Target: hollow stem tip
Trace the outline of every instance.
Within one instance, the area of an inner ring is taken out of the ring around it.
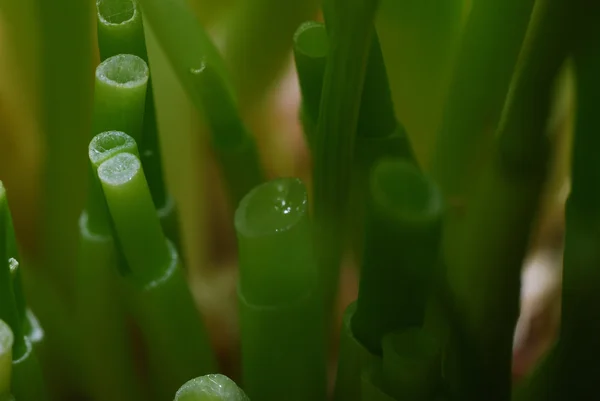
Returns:
[[[105,131],[116,130],[125,132],[133,137],[136,141],[140,141],[143,125],[146,93],[149,74],[149,68],[145,61],[138,56],[127,54],[119,54],[105,60],[97,67],[95,77],[94,112],[94,135]]]
[[[175,396],[175,401],[249,401],[249,399],[243,391],[238,387],[234,381],[223,375],[219,374],[210,374],[204,376],[198,377],[187,382],[178,390]]]
[[[435,393],[441,377],[441,346],[438,340],[428,332],[420,328],[412,328],[389,333],[383,339],[383,385],[387,392],[396,398],[409,401],[414,401],[431,399]]]
[[[0,396],[9,392],[10,388],[12,361],[12,350],[14,338],[11,329],[4,321],[0,320]]]
[[[134,276],[143,281],[156,279],[161,276],[171,263],[171,255],[156,213],[139,158],[130,153],[119,153],[100,164],[97,171],[114,225],[117,237],[130,269]]]
[[[132,137],[121,131],[107,131],[94,136],[89,145],[88,151],[89,159],[96,170],[105,161],[120,153],[129,153],[139,157],[139,153],[136,141]]]
[[[101,59],[104,60],[117,54],[133,54],[146,59],[147,57],[143,26],[143,21],[138,2],[135,0],[96,0],[98,43]]]
[[[311,290],[317,272],[313,256],[308,208],[307,190],[301,180],[294,178],[281,178],[270,181],[255,188],[243,198],[235,214],[235,226],[238,239],[240,263],[240,289],[247,302],[257,305],[274,305],[291,302],[305,295]]]

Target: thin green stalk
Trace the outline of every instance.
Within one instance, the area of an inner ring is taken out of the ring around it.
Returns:
[[[356,303],[352,302],[347,308],[344,314],[340,336],[339,354],[337,370],[335,381],[333,399],[335,401],[361,401],[361,379],[364,370],[375,363],[377,356],[372,354],[354,335],[351,327],[351,323],[356,310]]]
[[[323,83],[323,78],[326,65],[327,55],[329,52],[329,43],[324,23],[312,21],[308,21],[301,24],[294,35],[294,57],[302,98],[300,114],[300,118],[304,127],[305,138],[310,149],[313,149],[314,133],[319,114],[319,110]]]
[[[189,71],[193,77],[194,90],[202,99],[204,114],[210,128],[213,148],[220,163],[221,169],[230,197],[232,206],[236,207],[245,195],[256,186],[265,181],[264,174],[259,158],[255,142],[253,138],[244,125],[239,114],[235,100],[228,91],[225,83],[213,65],[207,61],[203,63],[196,69]]]
[[[397,401],[397,399],[388,394],[383,390],[382,379],[382,363],[380,358],[375,358],[371,365],[364,370],[361,376],[361,387],[360,391],[361,401]]]
[[[139,327],[149,362],[150,376],[158,399],[169,399],[183,382],[214,370],[215,366],[214,356],[210,347],[206,330],[196,309],[180,265],[180,259],[174,246],[166,240],[159,223],[139,159],[131,153],[120,153],[104,162],[98,168],[98,173],[114,225],[117,239],[122,249],[131,273],[125,284],[129,305]]]
[[[326,67],[319,115],[314,143],[313,164],[314,213],[316,234],[315,240],[325,308],[330,311],[337,292],[344,233],[347,226],[347,200],[350,193],[352,177],[352,163],[356,130],[366,66],[373,29],[373,21],[379,1],[375,0],[361,0],[343,1],[339,0],[333,2],[334,12],[331,23],[330,44],[330,53]]]
[[[497,147],[481,173],[481,180],[473,189],[470,204],[464,215],[460,235],[451,239],[453,246],[445,252],[448,281],[457,315],[452,317],[460,327],[460,338],[456,338],[461,367],[456,390],[470,399],[479,399],[485,394],[487,399],[507,400],[511,390],[513,337],[519,309],[520,280],[522,263],[529,246],[531,230],[536,218],[548,171],[548,162],[551,150],[547,127],[553,95],[554,81],[567,55],[571,27],[569,17],[570,1],[538,1],[524,48],[523,57],[516,74],[497,135]]]
[[[452,81],[446,103],[442,124],[437,134],[433,158],[432,170],[451,206],[463,202],[468,185],[478,170],[478,163],[487,157],[487,148],[499,118],[530,18],[535,0],[506,0],[504,1],[474,1],[463,34],[457,57]]]
[[[49,394],[46,387],[42,373],[41,367],[30,341],[25,338],[25,343],[26,347],[24,352],[16,359],[13,352],[12,378],[12,382],[11,386],[12,392],[15,398],[20,401],[45,401],[49,399]]]
[[[140,9],[137,0],[96,0],[96,8],[98,39],[98,45],[102,62],[108,58],[120,54],[130,54],[138,56],[147,61],[146,54],[146,47],[144,38],[143,21]]]
[[[323,333],[323,311],[317,283],[318,273],[313,250],[312,229],[309,217],[307,190],[299,179],[280,178],[258,186],[243,199],[235,214],[235,224],[239,246],[240,272],[238,291],[240,311],[242,366],[242,379],[245,390],[251,398],[268,401],[287,400],[326,400],[325,337]]]
[[[352,320],[352,332],[372,353],[382,355],[382,337],[390,331],[414,326],[420,326],[423,322],[425,306],[434,275],[444,205],[440,191],[432,181],[420,173],[414,165],[402,160],[387,159],[379,162],[372,171],[370,182],[370,193],[365,236],[365,248],[356,311]]]
[[[232,75],[233,80],[240,95],[241,103],[244,107],[266,93],[265,89],[274,82],[286,64],[293,41],[293,35],[297,27],[303,22],[314,17],[318,11],[319,0],[311,0],[295,2],[282,2],[278,0],[241,0],[234,11],[226,31],[225,53]]]
[[[576,96],[577,111],[575,125],[571,171],[571,192],[567,201],[565,213],[566,223],[560,336],[558,346],[558,364],[556,376],[552,378],[552,400],[569,399],[577,400],[588,398],[597,386],[597,380],[600,370],[594,358],[600,351],[600,330],[598,309],[589,306],[598,303],[598,285],[600,278],[600,249],[595,245],[600,238],[600,214],[597,206],[600,199],[600,192],[596,184],[600,178],[600,163],[596,151],[599,147],[597,107],[600,101],[600,80],[597,73],[600,66],[600,50],[597,40],[600,34],[600,4],[583,1],[569,4],[576,12],[574,21],[577,31],[573,46],[576,76]]]
[[[10,393],[11,383],[12,357],[12,349],[14,341],[14,337],[9,325],[0,319],[0,396],[4,396]]]
[[[221,374],[210,374],[204,376],[198,377],[187,382],[178,390],[175,396],[175,401],[250,401],[246,395],[243,390],[238,387],[231,379]]]
[[[89,138],[84,133],[89,132],[92,123],[93,75],[92,24],[92,2],[76,0],[52,1],[36,0],[40,43],[39,67],[41,90],[39,97],[40,122],[44,132],[45,160],[41,181],[43,189],[40,215],[43,219],[41,238],[42,248],[37,260],[41,262],[51,278],[67,297],[72,293],[72,277],[76,264],[76,255],[72,250],[78,247],[77,221],[85,200],[86,165],[85,152]],[[61,101],[56,101],[59,93]]]
[[[19,315],[19,319],[23,328],[24,334],[33,345],[36,346],[44,340],[44,332],[35,314],[27,306],[24,293],[20,263],[15,258],[9,258],[9,265],[13,283],[13,292],[17,308]]]
[[[138,56],[125,54],[121,54],[107,59],[97,67],[95,77],[94,110],[94,126],[93,131],[94,135],[107,131],[122,131],[133,137],[137,141],[141,141],[143,125],[146,92],[149,75],[149,70],[145,61]]]
[[[383,340],[382,385],[386,392],[399,400],[412,401],[418,401],[433,400],[441,380],[441,361],[442,347],[440,342],[428,332],[419,327],[387,333]]]

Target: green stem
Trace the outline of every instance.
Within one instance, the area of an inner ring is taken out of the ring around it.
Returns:
[[[98,44],[101,60],[120,54],[132,54],[147,60],[142,17],[140,9],[137,0],[96,0],[96,8],[98,39]]]
[[[547,131],[555,79],[567,55],[570,23],[568,19],[570,1],[541,1],[535,9],[532,26],[525,43],[523,58],[515,77],[497,136],[497,147],[481,173],[481,180],[473,189],[469,206],[464,216],[460,233],[449,239],[451,245],[445,248],[444,260],[448,271],[448,281],[458,316],[453,316],[461,327],[461,337],[454,346],[459,347],[464,383],[458,384],[461,394],[479,400],[485,393],[489,399],[506,400],[511,392],[513,336],[519,310],[521,267],[530,242],[531,229],[534,223],[546,180],[551,149]]]
[[[444,206],[440,191],[433,182],[421,174],[415,166],[405,161],[389,159],[380,161],[373,169],[370,182],[370,196],[367,221],[365,247],[356,312],[352,321],[353,334],[373,353],[381,355],[381,342],[384,335],[392,330],[421,325],[423,321],[425,305],[434,273],[440,234],[440,224]]]
[[[187,382],[178,390],[175,396],[175,401],[249,401],[249,399],[241,389],[229,378],[221,374],[210,374],[204,376],[198,377]]]
[[[311,150],[314,148],[314,132],[318,118],[324,74],[329,47],[329,43],[326,30],[324,24],[313,21],[308,21],[299,26],[294,36],[294,58],[302,97],[301,110],[301,120],[304,126],[304,132],[308,145]]]
[[[330,35],[330,55],[326,66],[319,117],[316,130],[313,157],[314,214],[316,226],[315,239],[325,307],[330,310],[336,295],[339,280],[340,260],[344,244],[342,240],[347,221],[347,212],[346,207],[351,185],[352,175],[351,171],[355,137],[366,65],[373,29],[373,21],[379,2],[375,0],[354,0],[350,1],[336,1]]]
[[[9,325],[4,322],[5,321],[0,320],[0,396],[10,393],[11,385],[12,355],[12,349],[14,341],[14,337]]]
[[[383,390],[382,377],[382,362],[380,358],[375,358],[373,362],[363,372],[361,376],[361,390],[360,388],[361,401],[394,401],[398,400],[387,393]]]
[[[32,345],[27,339],[25,342],[26,347],[25,352],[17,359],[13,359],[12,371],[13,375],[11,389],[15,398],[20,401],[45,401],[49,399],[48,393],[44,381],[40,364],[33,349]],[[13,358],[15,357],[14,353]]]
[[[456,61],[456,65],[446,104],[442,125],[437,135],[435,146],[432,170],[445,195],[452,205],[462,201],[474,174],[478,171],[477,163],[486,159],[488,145],[500,114],[526,31],[535,0],[507,0],[505,1],[474,1],[463,35]]]
[[[94,135],[107,131],[122,131],[133,137],[136,141],[140,141],[142,136],[146,92],[149,75],[149,70],[145,61],[138,56],[122,54],[106,59],[96,68],[94,102]]]
[[[242,199],[250,190],[264,181],[264,173],[262,168],[254,139],[243,124],[233,97],[229,92],[225,83],[213,65],[207,61],[202,63],[199,68],[190,70],[190,74],[193,78],[193,89],[202,99],[204,115],[212,133],[212,144],[218,158],[231,200],[231,204],[236,207]]]
[[[85,383],[96,399],[127,400],[142,399],[146,398],[136,371],[122,300],[117,289],[118,271],[117,267],[118,261],[112,236],[98,235],[90,230],[88,216],[84,211],[80,220],[80,233],[79,266],[77,274],[76,311],[81,346],[80,357],[84,364]]]
[[[285,400],[326,400],[325,338],[323,332],[323,315],[317,284],[317,269],[314,256],[306,188],[299,179],[283,178],[265,183],[251,191],[242,201],[234,216],[239,246],[240,272],[238,296],[240,302],[242,369],[244,387],[251,398],[268,401]]]

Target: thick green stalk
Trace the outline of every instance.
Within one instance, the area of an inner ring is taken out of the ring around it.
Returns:
[[[42,250],[39,254],[39,259],[57,285],[71,293],[72,277],[76,264],[76,255],[72,250],[77,248],[77,221],[85,200],[86,163],[85,152],[89,138],[84,133],[90,132],[92,121],[93,65],[92,32],[92,2],[76,0],[48,1],[36,0],[39,16],[40,51],[39,64],[41,91],[39,98],[40,122],[45,135],[45,164],[41,181],[43,189],[40,215],[43,219],[41,240]]]
[[[566,206],[566,225],[562,301],[562,318],[558,348],[558,365],[556,376],[552,378],[553,389],[552,400],[569,399],[577,400],[586,398],[597,386],[597,380],[600,370],[593,357],[600,352],[600,325],[598,310],[589,306],[598,303],[598,285],[600,278],[600,249],[595,245],[600,238],[600,214],[597,206],[600,199],[600,192],[596,184],[600,178],[600,165],[596,150],[600,147],[598,132],[597,106],[600,101],[600,80],[597,73],[600,66],[600,49],[597,44],[600,33],[600,6],[594,2],[580,1],[569,5],[577,11],[575,20],[577,37],[573,43],[576,77],[577,107],[571,170],[571,191]]]
[[[254,139],[244,125],[239,114],[234,98],[227,89],[225,82],[219,74],[214,66],[207,61],[197,68],[189,71],[193,78],[194,90],[202,99],[204,115],[210,128],[213,148],[220,163],[222,172],[230,197],[232,206],[237,207],[242,198],[252,189],[264,181],[264,173],[262,168]]]
[[[12,349],[14,341],[14,337],[9,325],[0,319],[0,396],[7,395],[10,391],[12,363]]]
[[[149,70],[145,61],[138,56],[125,54],[121,54],[107,59],[96,68],[94,102],[94,126],[93,131],[94,135],[107,131],[122,131],[133,137],[137,141],[141,141],[143,125],[146,92],[149,75]]]
[[[96,8],[98,39],[98,45],[102,62],[108,58],[120,54],[132,54],[147,60],[146,55],[142,15],[137,0],[96,0]]]
[[[315,137],[313,159],[314,214],[316,227],[315,239],[324,301],[327,309],[331,308],[337,292],[344,232],[347,227],[347,201],[351,187],[354,144],[364,78],[373,29],[373,21],[379,2],[375,0],[362,0],[342,1],[334,1],[334,12],[331,23],[330,44],[330,53],[325,72],[320,110]]]
[[[329,51],[329,42],[324,24],[313,21],[308,21],[299,26],[294,36],[294,57],[302,99],[300,113],[300,117],[304,127],[305,138],[310,149],[313,149],[314,133],[319,114],[319,110],[323,83],[323,78],[326,65],[327,55]]]
[[[210,374],[204,376],[198,377],[187,382],[178,390],[175,396],[175,401],[249,401],[249,399],[241,389],[229,378],[221,374]]]
[[[179,257],[173,245],[166,240],[159,223],[139,159],[130,153],[120,153],[104,162],[98,167],[98,176],[101,182],[115,228],[115,232],[131,272],[125,284],[129,305],[139,327],[147,354],[151,378],[158,399],[167,399],[172,396],[182,383],[200,375],[214,371],[215,363],[205,327],[201,321],[182,271]]]
[[[570,0],[538,2],[524,49],[522,60],[516,74],[497,135],[497,147],[481,173],[481,180],[473,189],[469,207],[464,215],[460,235],[451,239],[453,246],[445,251],[448,281],[456,310],[461,336],[454,345],[461,359],[461,383],[454,383],[456,391],[473,399],[480,399],[484,394],[487,399],[506,400],[510,395],[512,376],[511,364],[514,328],[518,317],[521,269],[529,244],[531,229],[535,221],[548,171],[547,167],[551,149],[547,127],[553,95],[554,81],[567,55],[570,23],[569,16]]]
[[[242,379],[245,390],[251,398],[269,401],[283,400],[326,400],[325,338],[323,331],[323,311],[317,283],[318,273],[313,250],[312,229],[308,212],[308,197],[303,183],[299,179],[280,178],[258,186],[243,199],[235,214],[235,223],[239,247],[240,271],[238,294],[240,305],[242,368]]]
[[[393,397],[383,390],[382,377],[382,363],[381,358],[374,358],[371,364],[363,372],[361,376],[361,387],[360,391],[361,401],[396,401],[397,399]]]
[[[465,192],[474,175],[478,170],[478,163],[486,159],[489,143],[499,118],[530,18],[534,0],[506,0],[504,1],[474,1],[463,33],[462,40],[458,53],[453,77],[446,103],[443,121],[436,138],[432,170],[451,206],[464,201]]]
[[[382,355],[382,337],[390,331],[415,326],[420,326],[423,322],[425,306],[434,275],[444,205],[441,193],[435,184],[421,173],[414,165],[402,160],[384,159],[374,166],[370,179],[370,192],[365,237],[365,248],[356,311],[352,320],[352,332],[372,353]]]

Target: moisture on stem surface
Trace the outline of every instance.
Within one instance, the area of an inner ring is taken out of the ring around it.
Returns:
[[[9,326],[2,320],[0,320],[0,396],[10,393],[11,374],[12,366],[12,350],[14,339],[13,334]]]
[[[118,54],[134,54],[146,60],[146,49],[144,35],[142,14],[137,0],[96,0],[96,7],[98,38],[98,45],[101,59],[104,60]]]
[[[240,271],[238,294],[240,305],[240,318],[242,365],[242,378],[245,390],[251,398],[272,401],[284,399],[292,401],[308,400],[323,401],[326,395],[325,346],[322,306],[317,284],[317,270],[313,250],[312,232],[308,212],[308,201],[306,188],[300,180],[291,178],[280,178],[261,185],[250,192],[242,201],[236,212],[235,221],[239,247]]]
[[[146,93],[149,74],[149,70],[145,61],[138,56],[126,54],[122,54],[108,58],[97,67],[95,77],[94,110],[94,134],[113,130],[122,131],[133,137],[136,141],[140,141],[142,136]]]
[[[437,260],[441,217],[443,212],[442,196],[436,185],[413,165],[405,161],[389,159],[384,159],[373,168],[370,181],[370,198],[368,205],[365,247],[356,312],[352,320],[353,333],[372,353],[381,354],[381,341],[385,333],[398,329],[422,324],[425,305],[434,273],[434,266]]]
[[[163,275],[165,267],[170,264],[171,256],[161,227],[155,211],[139,158],[130,153],[120,153],[105,161],[99,166],[97,171],[114,225],[115,231],[131,272],[138,279],[143,281],[157,279]]]
[[[239,388],[235,382],[222,374],[210,374],[204,376],[198,377],[189,381],[182,385],[175,395],[175,401],[250,401],[241,388]]]

